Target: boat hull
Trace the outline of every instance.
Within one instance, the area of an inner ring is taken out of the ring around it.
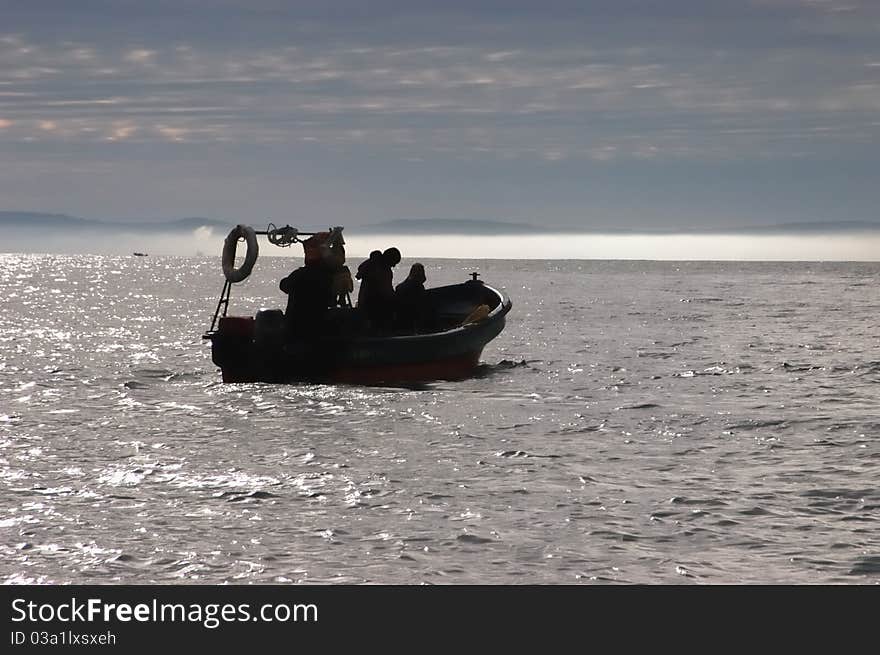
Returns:
[[[423,334],[379,336],[322,336],[310,339],[291,338],[280,326],[261,330],[260,314],[254,319],[234,319],[236,328],[222,329],[211,335],[213,361],[222,369],[223,382],[272,382],[281,383],[305,381],[362,384],[391,384],[463,379],[473,374],[478,365],[484,347],[503,330],[511,304],[504,293],[478,282],[431,289],[433,301],[451,327]],[[483,303],[491,308],[487,317],[472,323],[460,324],[470,311]]]

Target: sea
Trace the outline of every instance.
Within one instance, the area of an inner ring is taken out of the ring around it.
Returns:
[[[880,351],[877,321],[879,263],[425,260],[429,286],[465,281],[475,270],[487,284],[505,289],[514,303],[504,332],[487,346],[474,378],[402,388],[304,384],[223,384],[202,335],[209,327],[223,283],[219,257],[157,257],[3,254],[0,263],[0,583],[319,584],[874,584],[880,582]],[[233,287],[230,316],[285,305],[277,283],[293,267],[290,259],[265,257],[248,280]],[[402,279],[413,260],[404,260],[395,276]]]

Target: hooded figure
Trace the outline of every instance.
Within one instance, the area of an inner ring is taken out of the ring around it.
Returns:
[[[411,268],[408,277],[395,288],[396,325],[401,329],[415,331],[424,314],[425,286],[426,277],[424,267],[421,263],[414,263]]]
[[[392,268],[400,262],[401,257],[398,249],[393,247],[382,253],[374,250],[369,259],[359,266],[357,277],[362,280],[358,298],[358,307],[365,313],[373,328],[387,328],[391,323],[393,318],[394,300],[393,275]]]
[[[280,282],[280,290],[288,295],[287,309],[285,313],[285,318],[289,331],[302,336],[313,336],[317,334],[329,306],[331,294],[331,279],[327,268],[318,262],[297,268]]]
[[[369,303],[371,271],[375,268],[380,265],[382,257],[382,251],[375,250],[370,253],[369,258],[361,263],[358,268],[355,278],[360,280],[360,285],[357,302],[357,306],[365,310]]]

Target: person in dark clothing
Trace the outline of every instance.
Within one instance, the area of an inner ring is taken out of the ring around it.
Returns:
[[[370,324],[373,329],[384,330],[390,327],[393,321],[394,301],[393,273],[391,269],[400,262],[401,257],[398,248],[391,247],[379,256],[375,256],[375,250],[370,259],[359,267],[358,275],[361,279],[361,287],[358,298],[358,306],[365,314]]]
[[[357,306],[365,310],[369,303],[371,271],[381,263],[382,257],[382,251],[375,250],[370,253],[370,257],[359,265],[355,278],[361,281],[358,295]]]
[[[319,264],[311,264],[297,269],[280,282],[280,290],[288,295],[288,300],[285,318],[289,331],[301,336],[313,336],[319,333],[322,321],[330,303],[331,295],[331,274],[325,267]]]
[[[395,288],[395,324],[398,329],[415,332],[418,328],[424,312],[425,286],[426,277],[424,267],[421,263],[414,263],[407,278]]]
[[[394,294],[393,277],[393,273],[392,269],[401,261],[401,255],[397,248],[392,247],[386,250],[382,255],[381,263],[372,270],[373,280],[377,285],[373,293],[388,309],[393,303]]]

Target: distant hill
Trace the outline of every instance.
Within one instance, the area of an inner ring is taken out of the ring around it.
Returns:
[[[620,235],[631,234],[666,235],[678,234],[779,235],[844,234],[871,232],[880,232],[880,222],[850,221],[805,222],[770,225],[719,227],[610,228],[588,227],[563,227],[548,225],[537,226],[532,224],[482,220],[446,219],[401,219],[363,226],[352,226],[351,232],[374,234],[426,235],[437,234],[478,235],[517,235],[543,233],[610,234]]]
[[[482,220],[448,219],[399,219],[363,226],[353,227],[352,230],[360,233],[414,235],[443,234],[477,235],[525,234],[548,228],[540,228],[529,224]]]
[[[0,211],[0,226],[21,227],[60,228],[95,226],[100,226],[101,222],[60,214],[53,214],[30,212],[22,212]]]
[[[121,230],[138,232],[171,231],[191,231],[203,226],[222,228],[229,228],[232,222],[213,219],[192,217],[166,221],[120,221],[101,221],[93,219],[87,219],[61,214],[52,214],[33,212],[23,212],[1,211],[0,216],[0,228],[17,228],[27,230],[52,229],[58,230],[75,228],[79,231],[94,231]]]
[[[171,231],[190,231],[205,226],[225,231],[238,221],[194,217],[166,220],[114,221],[87,219],[61,214],[51,214],[31,212],[8,212],[0,212],[0,226],[4,227],[41,229],[50,228],[57,229],[70,228],[95,230],[122,229],[126,231],[149,232],[160,230]],[[485,235],[533,233],[540,228],[527,224],[480,220],[449,219],[413,220],[401,219],[363,226],[351,226],[350,232],[366,234],[399,234],[404,235],[453,234]],[[251,225],[264,230],[266,223],[250,221]],[[305,232],[313,231],[306,226],[296,226]]]
[[[854,221],[827,221],[823,222],[799,222],[770,225],[762,225],[719,227],[678,227],[648,228],[584,229],[575,232],[585,234],[589,233],[622,235],[629,234],[654,235],[714,235],[793,236],[854,234],[880,232],[880,222]]]
[[[234,222],[205,218],[191,217],[164,222],[145,224],[147,223],[139,223],[142,225],[149,225],[152,229],[157,225],[174,229],[189,230],[193,230],[203,226],[229,229],[236,224]]]
[[[733,228],[728,229],[718,228],[710,231],[718,233],[747,234],[784,234],[788,235],[803,234],[831,234],[844,233],[848,234],[880,231],[880,222],[854,221],[826,221],[824,222],[804,222],[786,223],[774,225]]]
[[[853,221],[800,222],[769,225],[722,227],[638,228],[565,227],[475,219],[396,219],[368,225],[353,225],[348,228],[348,234],[378,234],[423,236],[448,234],[482,236],[521,235],[543,233],[615,234],[619,235],[632,234],[663,235],[668,234],[788,235],[880,233],[880,222]],[[189,232],[205,226],[216,229],[218,233],[224,233],[238,222],[248,223],[259,229],[265,229],[266,221],[222,220],[199,217],[189,217],[171,220],[142,220],[136,221],[87,219],[63,214],[31,212],[0,211],[0,228],[27,233],[43,230],[61,231],[73,229],[80,233],[126,233]],[[303,232],[314,231],[304,226],[298,226]]]

